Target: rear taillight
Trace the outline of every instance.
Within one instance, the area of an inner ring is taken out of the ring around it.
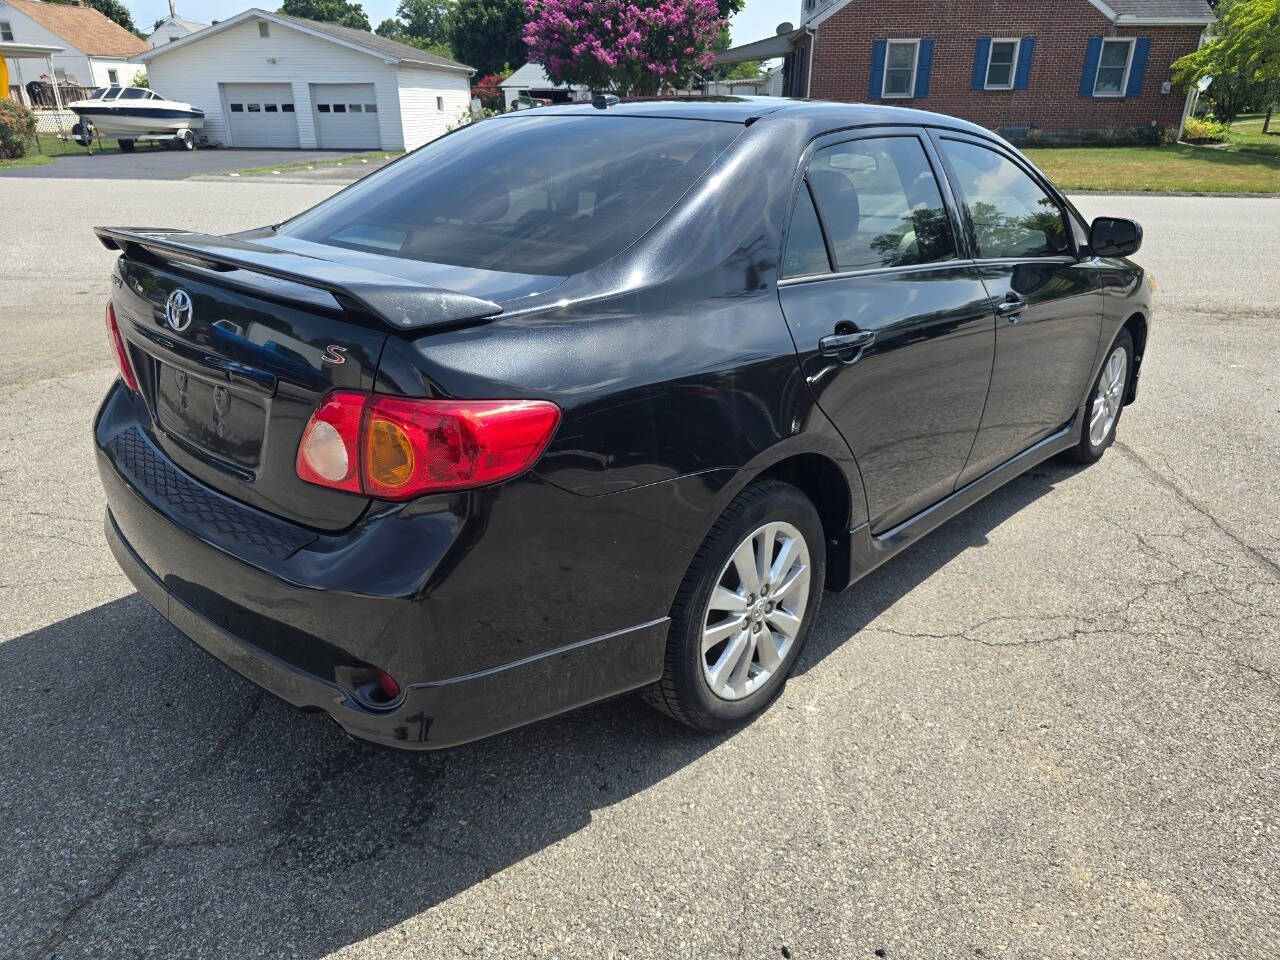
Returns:
[[[470,489],[509,479],[528,469],[542,453],[559,423],[560,411],[553,402],[526,400],[466,401],[404,398],[337,390],[324,398],[308,423],[299,446],[296,468],[299,477],[310,483],[388,500],[403,500],[433,492]]]
[[[137,392],[139,388],[137,380],[132,368],[124,342],[120,333],[115,312],[112,303],[108,301],[105,311],[105,318],[110,342],[116,357],[121,377],[130,391]]]

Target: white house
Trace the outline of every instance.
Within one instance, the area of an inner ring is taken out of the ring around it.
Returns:
[[[204,136],[215,142],[236,147],[412,149],[440,135],[469,108],[471,67],[364,31],[301,19],[254,8],[184,37],[146,50],[132,59],[146,67],[152,89],[171,99],[188,102],[205,112]]]
[[[170,0],[169,5],[170,15],[155,26],[147,41],[150,47],[156,47],[162,44],[175,41],[200,30],[207,28],[209,24],[180,17],[177,12],[174,0]]]
[[[573,85],[551,81],[541,64],[528,61],[499,84],[503,97],[503,110],[509,110],[518,98],[523,97],[549,101],[553,103],[590,100],[590,89],[584,85]]]
[[[89,87],[103,86],[115,83],[128,85],[139,68],[129,62],[130,57],[146,49],[146,43],[96,10],[81,5],[48,3],[37,0],[0,0],[0,41],[55,46],[62,50],[51,58],[57,80]],[[15,58],[9,62],[10,84],[20,86],[47,73],[48,67],[44,59]]]

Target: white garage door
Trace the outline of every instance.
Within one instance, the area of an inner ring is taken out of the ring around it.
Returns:
[[[373,84],[313,84],[311,88],[312,100],[316,118],[317,146],[321,148],[355,148],[376,149],[381,146],[378,110]]]
[[[235,147],[261,147],[298,148],[300,144],[291,84],[221,84],[231,144]]]

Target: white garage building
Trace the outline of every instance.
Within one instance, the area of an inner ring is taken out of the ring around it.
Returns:
[[[355,149],[412,149],[444,133],[470,105],[470,79],[475,70],[449,59],[363,31],[296,18],[254,8],[202,30],[137,55],[132,59],[145,65],[152,89],[169,99],[187,102],[205,111],[204,134],[210,141],[232,147]]]

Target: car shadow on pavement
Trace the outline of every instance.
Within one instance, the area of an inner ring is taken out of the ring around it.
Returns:
[[[380,933],[577,832],[607,807],[632,797],[715,749],[733,734],[696,735],[629,696],[458,749],[431,755],[400,754],[354,744],[321,715],[300,713],[260,692],[178,634],[134,594],[0,645],[4,708],[0,715],[0,846],[7,864],[0,873],[0,932],[15,956],[94,955],[232,956],[264,953],[317,957]],[[990,531],[1072,473],[1071,467],[1052,461],[1011,483],[838,597],[830,597],[799,669],[810,669],[943,564],[985,541]],[[616,851],[623,869],[635,850]]]

